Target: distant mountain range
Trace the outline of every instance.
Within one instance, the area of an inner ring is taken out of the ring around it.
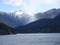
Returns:
[[[48,18],[41,19],[32,23],[29,24],[24,26],[20,26],[16,27],[16,32],[19,33],[55,33],[59,32],[60,34],[60,15],[57,16],[53,19],[46,19]]]
[[[15,12],[0,12],[0,22],[5,24],[11,26],[11,27],[22,26],[22,25],[25,25],[36,20],[35,16],[34,17],[33,16],[31,16],[28,14],[24,12],[21,13],[21,11],[15,11]],[[21,13],[21,14],[20,14]]]
[[[0,12],[0,22],[8,25],[12,27],[15,27],[25,25],[31,23],[40,19],[47,18],[53,18],[57,16],[59,13],[60,15],[60,9],[53,9],[46,11],[46,12],[34,14],[34,16],[30,16],[29,14],[22,11],[21,10],[12,12]]]
[[[27,22],[25,20],[28,20],[25,14],[23,15],[24,14],[19,15],[15,14],[17,12],[10,12],[12,13],[8,12],[9,13],[4,12],[0,12],[0,22],[10,26],[13,27],[21,25],[23,25]],[[22,18],[19,17],[22,15]],[[25,18],[26,19],[24,19],[24,18]]]
[[[46,11],[48,12],[40,13],[36,14],[36,18],[38,18],[38,20],[23,26],[20,26],[16,27],[16,32],[21,33],[55,33],[59,32],[60,34],[60,9],[52,9],[50,10]]]
[[[53,19],[54,18],[60,14],[60,9],[51,9],[47,11],[46,11],[43,13],[39,13],[35,14],[37,18],[41,19],[45,18],[49,18]]]
[[[18,33],[60,33],[60,9],[53,9],[46,11],[47,12],[39,13],[35,14],[34,16],[30,16],[30,15],[24,12],[25,13],[20,14],[16,14],[16,12],[10,13],[11,12],[8,13],[4,12],[0,12],[0,22],[7,25],[11,27],[15,27],[14,28],[17,34]]]

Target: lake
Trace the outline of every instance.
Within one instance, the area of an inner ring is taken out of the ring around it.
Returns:
[[[10,35],[0,35],[0,45],[60,45],[60,33],[32,33],[30,34],[22,34]]]

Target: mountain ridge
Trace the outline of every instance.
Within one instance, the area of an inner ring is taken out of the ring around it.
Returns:
[[[60,15],[59,15],[53,19],[46,19],[48,18],[41,19],[32,23],[29,24],[21,27],[19,26],[15,28],[17,33],[60,33]]]
[[[24,13],[26,12],[19,14],[21,15],[17,15],[20,13],[16,14],[14,13],[19,12],[21,11],[11,12],[0,12],[0,22],[8,25],[14,27],[25,25],[26,25],[35,21],[36,21],[40,19],[47,18],[53,18],[57,16],[59,13],[60,15],[60,9],[51,9],[47,11],[46,12],[34,14],[34,16],[29,16],[31,15]]]

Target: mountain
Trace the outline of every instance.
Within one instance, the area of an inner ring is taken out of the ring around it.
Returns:
[[[2,23],[0,23],[0,35],[5,35],[12,34],[16,34],[15,29],[6,25]]]
[[[56,29],[57,27],[58,31],[56,31],[57,33],[59,30],[60,29],[58,28],[60,25],[60,9],[51,9],[42,13],[38,13],[33,15],[35,16],[31,16],[27,13],[23,11],[19,10],[20,11],[8,12],[0,12],[0,23],[2,23],[8,25],[10,27],[16,28],[15,29],[17,33],[19,32],[20,33],[30,33],[28,32],[32,33],[33,31],[33,33],[38,32],[46,32],[44,31],[49,32],[54,32],[54,30],[56,30],[55,27]]]
[[[15,27],[17,33],[60,33],[60,9],[53,9],[49,10],[43,13],[40,13],[36,14],[36,18],[40,18],[38,20],[23,26],[21,26]]]
[[[47,18],[39,20],[34,22],[24,26],[19,27],[21,26],[15,28],[17,33],[60,33],[60,15],[59,15],[53,19],[45,19]],[[58,17],[59,17],[59,18],[58,19]]]
[[[51,19],[55,17],[59,14],[60,14],[60,9],[53,9],[46,11],[46,12],[34,14],[34,16],[31,16],[27,13],[23,11],[19,10],[20,11],[8,12],[0,12],[0,23],[3,23],[12,27],[14,27],[26,25],[30,23],[31,23],[44,18],[50,18]]]
[[[3,23],[12,27],[20,26],[25,25],[35,20],[35,17],[33,17],[26,13],[21,11],[17,11],[13,12],[0,12],[0,23]]]
[[[47,11],[46,11],[43,13],[39,13],[35,14],[37,18],[41,19],[45,18],[49,18],[53,19],[54,18],[59,14],[60,14],[60,9],[51,9]]]

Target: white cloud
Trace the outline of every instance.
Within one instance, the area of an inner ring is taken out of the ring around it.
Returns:
[[[32,13],[33,15],[34,11],[36,10],[37,6],[36,4],[37,4],[36,0],[29,0],[29,3],[26,2],[24,2],[23,8],[26,12],[31,14]],[[31,12],[31,13],[30,12]]]
[[[51,5],[56,4],[60,1],[58,0],[44,0],[45,5],[46,4],[51,4],[49,5],[53,4]]]
[[[41,10],[46,8],[44,7],[45,5],[47,9],[49,4],[50,7],[51,5],[50,9],[51,8],[53,7],[51,6],[55,7],[59,6],[60,7],[58,4],[60,3],[60,0],[3,0],[3,3],[7,5],[17,6],[21,6],[22,4],[23,8],[22,9],[26,12],[32,14],[36,12],[36,11],[41,9]]]
[[[29,0],[29,3],[25,2],[24,5],[24,9],[29,11],[26,12],[33,12],[31,13],[35,12],[39,7],[40,9],[45,7],[42,6],[46,6],[47,9],[50,4],[51,8],[55,6],[57,6],[60,1],[58,0]]]
[[[23,5],[23,0],[3,0],[3,2],[2,3],[7,5],[18,6]]]

